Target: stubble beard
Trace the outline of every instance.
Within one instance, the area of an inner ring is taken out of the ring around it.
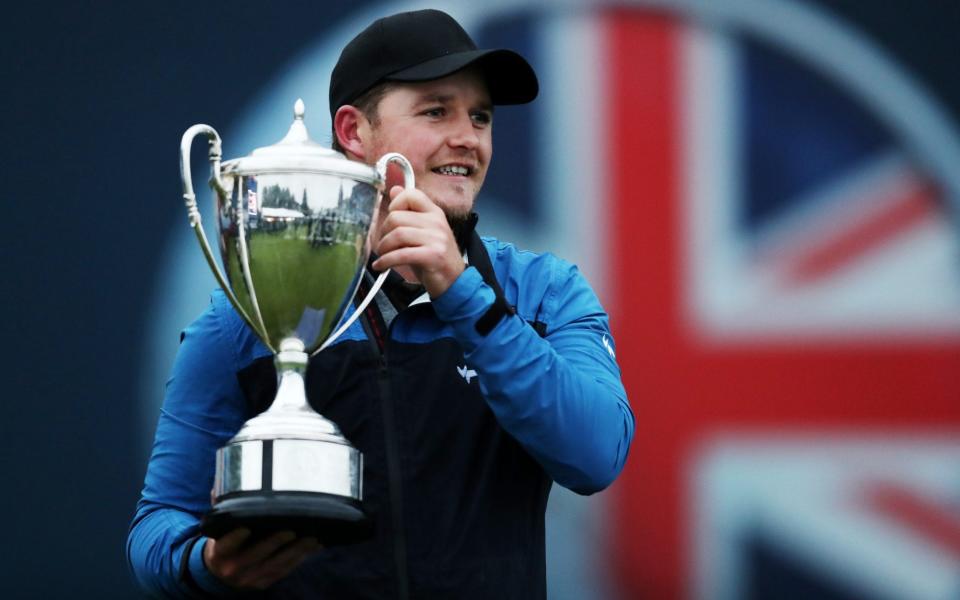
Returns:
[[[460,211],[448,211],[444,210],[448,224],[456,240],[461,251],[465,251],[467,241],[467,237],[471,229],[470,225],[472,210],[466,212]]]
[[[470,225],[471,217],[476,200],[476,194],[474,194],[467,207],[458,206],[454,207],[441,205],[447,221],[461,252],[465,251],[468,236],[470,232]],[[462,186],[457,186],[457,193],[465,195],[469,192]]]

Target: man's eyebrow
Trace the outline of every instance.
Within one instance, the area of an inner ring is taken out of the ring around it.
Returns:
[[[454,101],[455,95],[451,94],[435,93],[427,93],[417,98],[414,106],[419,106],[425,104],[439,104],[443,105]],[[493,106],[492,102],[481,102],[478,106],[479,109],[493,113]]]
[[[428,93],[419,97],[416,102],[418,104],[427,104],[431,103],[444,104],[450,103],[454,98],[453,94]]]

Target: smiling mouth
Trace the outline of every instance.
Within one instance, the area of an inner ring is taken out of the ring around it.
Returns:
[[[431,170],[434,172],[441,175],[450,176],[469,176],[473,173],[473,169],[469,167],[461,165],[445,165]]]

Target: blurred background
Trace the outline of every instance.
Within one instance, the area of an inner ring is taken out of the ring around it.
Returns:
[[[638,423],[626,471],[608,491],[585,499],[555,488],[547,515],[550,598],[954,598],[960,595],[960,277],[957,210],[960,205],[960,81],[956,67],[960,6],[953,0],[680,0],[597,2],[491,0],[432,4],[458,17],[482,46],[509,46],[527,55],[541,77],[542,95],[532,106],[497,110],[493,170],[479,202],[480,231],[578,262],[610,312],[624,379]],[[272,2],[42,3],[20,6],[5,17],[0,44],[3,190],[5,388],[0,430],[5,526],[0,593],[4,598],[138,598],[124,563],[125,533],[139,493],[166,377],[182,329],[204,306],[214,283],[190,234],[180,196],[178,145],[184,129],[200,121],[219,129],[229,159],[283,137],[297,96],[307,102],[306,122],[315,140],[329,144],[328,74],[343,43],[377,16],[428,5],[414,2],[280,0]],[[204,190],[204,149],[197,143],[193,161],[196,187]]]

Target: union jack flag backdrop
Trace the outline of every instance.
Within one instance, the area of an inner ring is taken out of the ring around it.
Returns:
[[[956,227],[947,216],[944,183],[926,168],[898,130],[837,79],[770,42],[692,22],[679,15],[620,10],[602,16],[611,64],[607,79],[610,194],[608,295],[624,378],[637,418],[637,432],[627,470],[617,486],[613,548],[624,590],[632,597],[763,597],[780,583],[801,598],[805,589],[851,597],[949,597],[958,591],[957,533],[960,514],[949,509],[957,489],[956,437],[960,400]],[[884,578],[884,569],[897,560],[919,563],[915,577]],[[777,504],[778,491],[796,504]],[[929,586],[932,569],[943,585]],[[918,481],[918,470],[938,473]],[[845,551],[847,560],[823,560]],[[764,580],[763,567],[778,576]]]

